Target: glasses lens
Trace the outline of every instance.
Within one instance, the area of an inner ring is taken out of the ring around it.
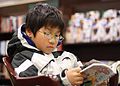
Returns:
[[[57,35],[53,36],[52,36],[52,34],[45,32],[43,32],[39,31],[44,34],[44,36],[48,39],[52,39],[52,37],[53,37],[57,40],[62,40],[60,41],[64,40],[64,37],[60,35],[61,36],[55,36]]]

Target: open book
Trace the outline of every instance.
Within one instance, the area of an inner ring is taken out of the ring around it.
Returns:
[[[106,65],[108,64],[100,63],[94,63],[82,69],[81,72],[84,73],[85,77],[85,81],[84,79],[85,82],[92,81],[92,85],[93,86],[93,85],[96,86],[104,82],[105,81],[106,81],[111,77],[116,74],[117,74],[117,69],[119,65],[120,68],[120,61],[118,61],[114,63],[110,66]]]

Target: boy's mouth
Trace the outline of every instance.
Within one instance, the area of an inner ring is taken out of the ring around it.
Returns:
[[[52,46],[47,46],[47,48],[55,48]]]

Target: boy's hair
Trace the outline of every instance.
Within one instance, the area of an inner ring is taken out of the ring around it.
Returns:
[[[52,28],[53,27],[58,27],[60,30],[62,32],[64,28],[64,24],[63,17],[62,13],[55,7],[49,5],[47,4],[39,3],[37,4],[36,4],[34,8],[28,11],[27,15],[26,16],[26,28],[30,28],[30,29],[34,35],[35,37],[36,32],[41,28],[44,26],[44,27],[48,27],[48,26]]]

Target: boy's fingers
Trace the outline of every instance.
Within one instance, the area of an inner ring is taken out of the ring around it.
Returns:
[[[80,70],[80,67],[77,67],[73,69],[76,70],[74,71],[80,72],[81,68]]]

